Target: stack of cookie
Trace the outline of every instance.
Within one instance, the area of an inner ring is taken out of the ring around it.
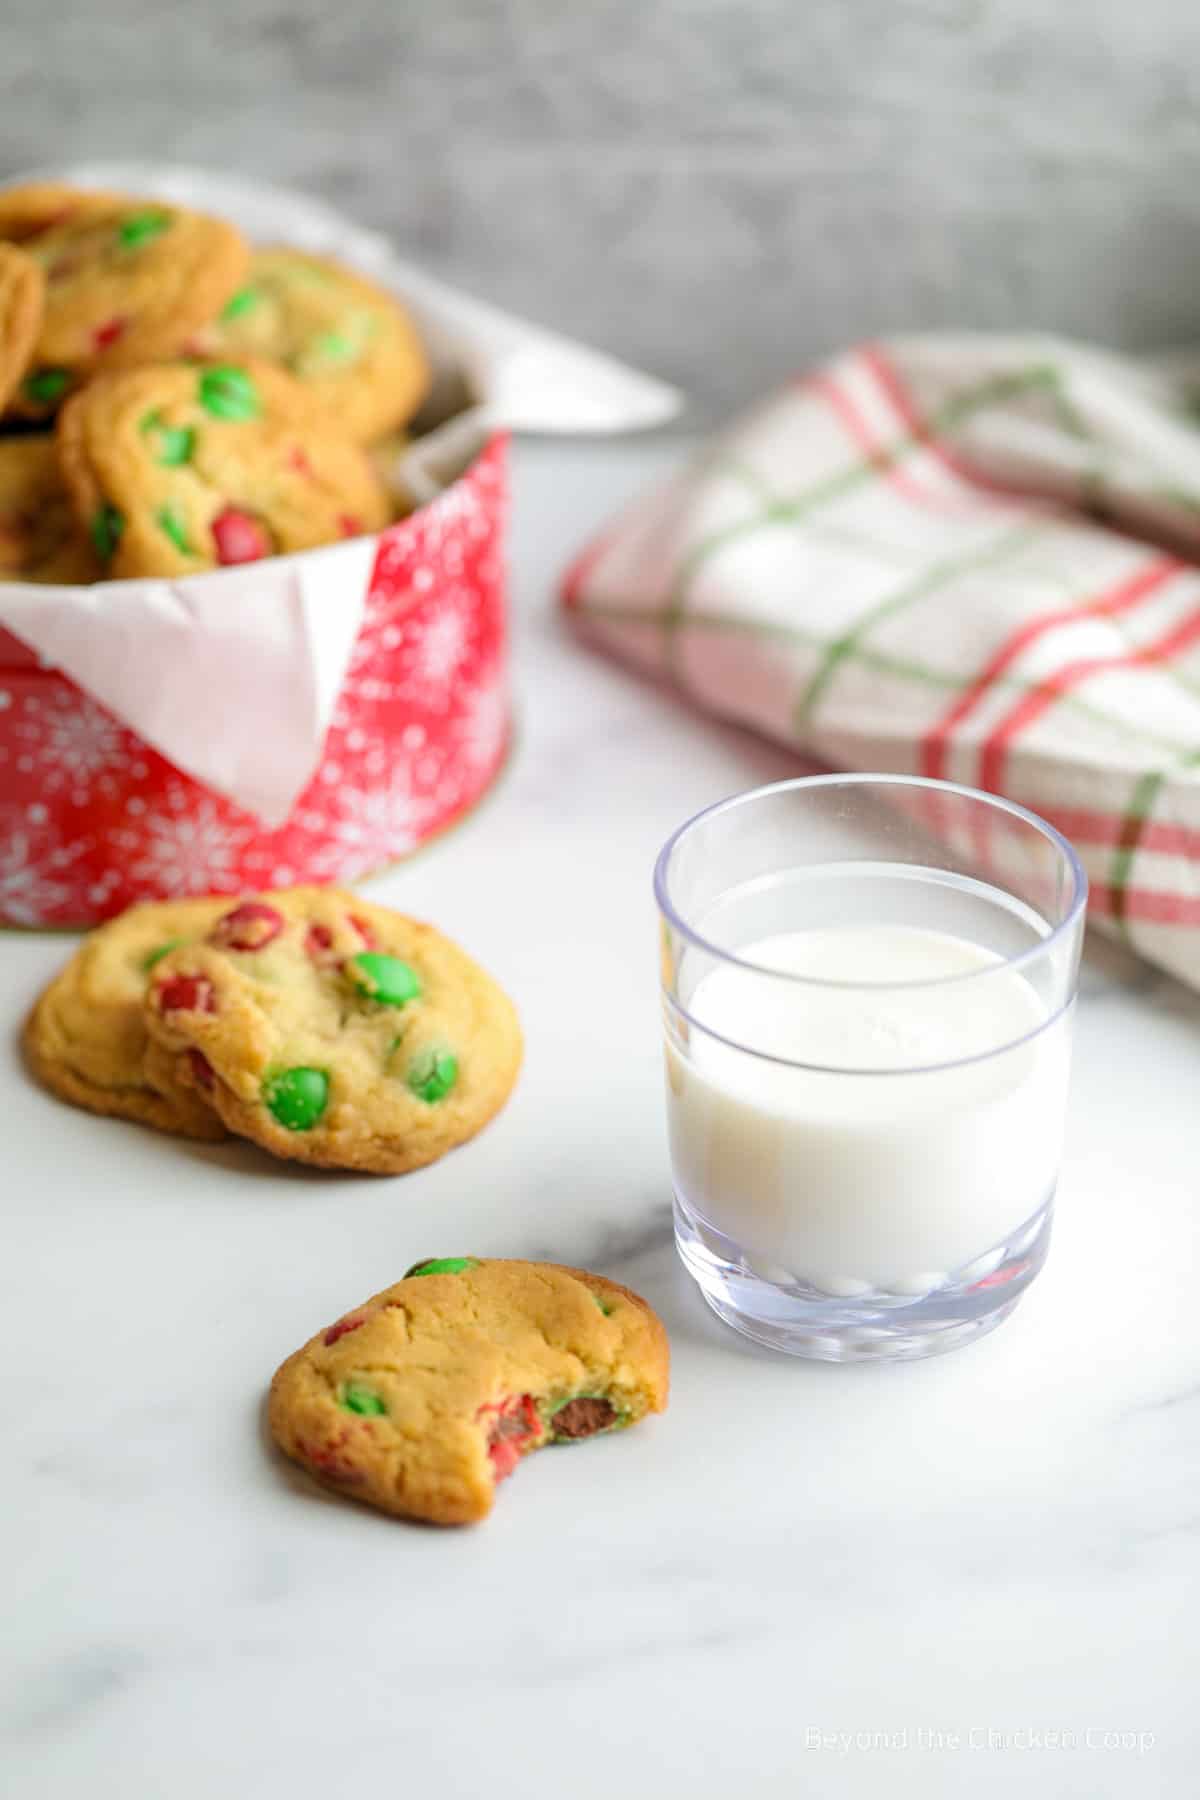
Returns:
[[[177,576],[308,548],[381,529],[397,512],[380,469],[429,389],[429,366],[413,322],[390,294],[335,261],[285,247],[252,249],[231,223],[160,201],[43,183],[0,190],[0,579],[72,583],[119,577]]]
[[[522,1059],[515,1008],[491,977],[433,928],[334,888],[297,888],[232,900],[226,896],[136,906],[91,934],[39,999],[26,1027],[25,1044],[33,1071],[54,1093],[94,1112],[139,1120],[180,1136],[215,1140],[233,1132],[283,1159],[369,1172],[400,1173],[425,1165],[475,1134],[504,1105]]]

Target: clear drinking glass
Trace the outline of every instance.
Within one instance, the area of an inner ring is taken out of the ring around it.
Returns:
[[[714,1312],[750,1338],[795,1354],[834,1360],[918,1357],[961,1344],[1000,1323],[1038,1272],[1047,1252],[1067,1097],[1071,1023],[1084,921],[1086,877],[1069,843],[1042,819],[1003,799],[952,784],[885,775],[841,775],[784,781],[714,805],[682,826],[664,846],[654,871],[661,937],[668,1112],[678,1252]]]

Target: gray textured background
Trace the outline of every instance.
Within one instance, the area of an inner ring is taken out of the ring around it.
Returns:
[[[839,340],[892,327],[1034,325],[1140,346],[1200,337],[1200,0],[509,0],[214,0],[206,7],[187,0],[0,0],[0,173],[49,157],[129,153],[229,165],[296,182],[391,230],[407,252],[483,294],[615,350],[688,387],[708,412],[740,400]]]

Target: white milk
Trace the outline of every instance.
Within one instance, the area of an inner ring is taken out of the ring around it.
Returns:
[[[783,981],[725,964],[704,975],[685,1005],[702,1029],[689,1028],[683,1043],[668,1044],[668,1109],[676,1180],[690,1208],[750,1253],[757,1272],[775,1280],[797,1279],[845,1297],[873,1289],[922,1294],[979,1258],[975,1279],[987,1272],[990,1252],[1050,1198],[1058,1170],[1068,1067],[1067,1020],[1050,1022],[1032,986],[991,952],[952,933],[900,925],[856,925],[791,932],[739,947],[739,959],[828,983],[931,982],[931,987],[818,987]],[[769,1054],[755,1055],[709,1036],[709,1032]],[[950,980],[986,969],[984,978]]]

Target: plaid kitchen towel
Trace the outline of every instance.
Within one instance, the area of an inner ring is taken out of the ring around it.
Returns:
[[[665,677],[717,714],[753,726],[836,768],[872,769],[945,778],[1000,792],[1052,820],[1075,844],[1091,878],[1091,914],[1161,965],[1200,987],[1200,358],[1148,364],[1057,340],[938,335],[863,346],[799,380],[726,430],[665,486],[636,503],[580,557],[564,581],[564,603],[592,641]]]

